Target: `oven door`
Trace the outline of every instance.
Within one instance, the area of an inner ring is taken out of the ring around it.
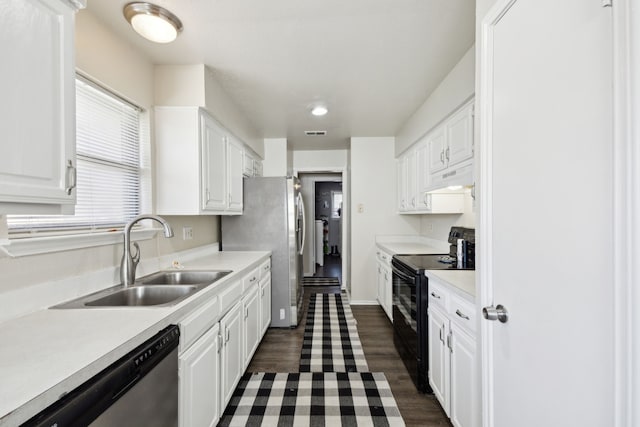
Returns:
[[[410,375],[416,387],[420,390],[422,381],[419,378],[419,343],[417,313],[417,302],[418,300],[416,275],[402,270],[396,266],[392,264],[393,298],[393,312],[394,344]]]

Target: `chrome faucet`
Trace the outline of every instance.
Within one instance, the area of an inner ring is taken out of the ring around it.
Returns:
[[[135,241],[133,244],[136,249],[135,255],[131,256],[130,240],[131,242],[130,234],[132,226],[139,221],[148,219],[157,221],[164,227],[164,235],[167,239],[173,237],[173,231],[169,223],[158,215],[144,214],[136,217],[127,223],[124,229],[124,250],[121,264],[120,277],[122,285],[126,287],[132,285],[135,281],[135,271],[140,259],[140,250],[139,246]]]

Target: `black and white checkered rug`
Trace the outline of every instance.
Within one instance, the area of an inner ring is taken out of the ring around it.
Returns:
[[[310,285],[319,286],[317,285],[326,286],[335,286],[340,285],[340,280],[336,277],[305,277],[301,280],[303,285]]]
[[[275,426],[279,427],[294,426],[324,427],[341,426],[354,426],[392,427],[405,425],[396,404],[387,381],[383,373],[350,373],[248,373],[243,376],[228,405],[218,426]]]
[[[318,294],[311,295],[307,315],[300,361],[300,372],[368,372],[368,367],[357,331],[356,323],[348,303],[343,305],[343,296],[339,294]]]

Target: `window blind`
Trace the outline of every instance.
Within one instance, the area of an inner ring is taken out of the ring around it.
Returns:
[[[76,229],[87,230],[110,228],[122,226],[131,219],[139,214],[144,193],[142,188],[143,160],[141,153],[141,130],[140,109],[79,75],[76,79],[76,141],[77,175],[77,201],[74,215],[11,215],[6,218],[10,232],[69,230]]]

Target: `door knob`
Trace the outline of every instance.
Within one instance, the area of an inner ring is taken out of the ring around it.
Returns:
[[[508,320],[508,312],[506,308],[500,304],[495,307],[491,306],[485,307],[482,310],[483,317],[488,320],[493,321],[498,320],[503,323],[506,323]]]

